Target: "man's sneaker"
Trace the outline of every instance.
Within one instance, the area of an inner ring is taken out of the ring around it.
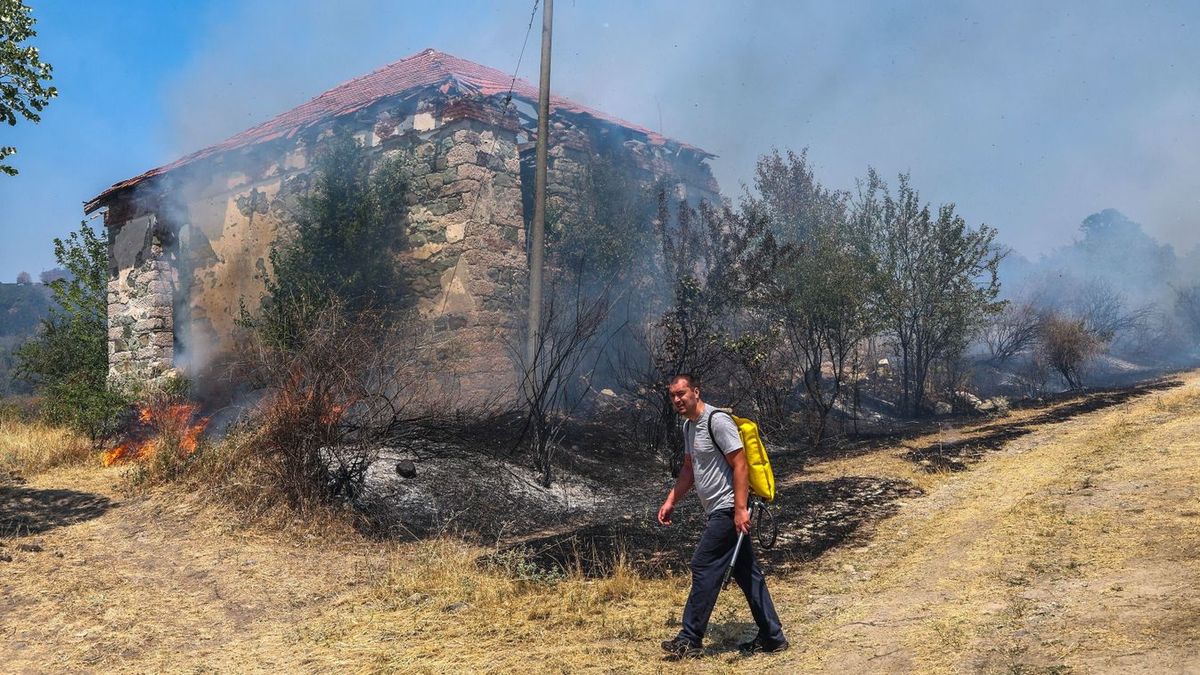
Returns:
[[[751,640],[738,645],[739,650],[747,654],[760,653],[773,653],[785,650],[790,646],[786,639],[777,642],[764,640],[761,636],[757,635]]]
[[[675,658],[679,659],[690,658],[698,658],[703,654],[703,650],[700,645],[694,644],[682,637],[678,637],[661,643],[662,649]]]

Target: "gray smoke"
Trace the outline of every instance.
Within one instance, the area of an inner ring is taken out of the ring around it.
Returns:
[[[755,158],[773,147],[806,147],[826,184],[849,187],[872,164],[885,176],[908,170],[931,202],[954,201],[968,220],[997,226],[1006,242],[1030,258],[1071,242],[1081,218],[1111,205],[1143,224],[1149,234],[1185,252],[1200,239],[1195,207],[1200,185],[1199,85],[1189,66],[1200,61],[1200,48],[1187,31],[1198,11],[1188,6],[1129,7],[1119,3],[881,5],[877,3],[712,3],[560,2],[556,6],[554,85],[557,92],[717,153],[714,170],[730,195],[751,175]],[[308,0],[280,5],[257,0],[208,17],[207,42],[183,71],[171,95],[179,152],[197,149],[288,109],[345,80],[430,46],[507,71],[516,65],[531,6],[514,2],[402,3],[353,0],[331,3]],[[540,10],[520,70],[524,78],[536,82]]]

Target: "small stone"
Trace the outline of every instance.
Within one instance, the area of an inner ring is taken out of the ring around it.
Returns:
[[[457,602],[452,604],[445,607],[443,611],[446,613],[456,613],[462,611],[468,607],[467,603],[463,602]]]
[[[25,543],[17,545],[17,549],[20,551],[25,552],[30,552],[35,553],[43,551],[43,547],[39,544],[35,543]]]
[[[415,464],[410,460],[401,460],[396,465],[395,469],[397,474],[404,478],[414,478],[417,474]]]

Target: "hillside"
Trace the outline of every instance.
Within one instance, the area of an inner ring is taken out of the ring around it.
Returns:
[[[28,284],[0,283],[0,396],[29,392],[28,385],[12,381],[13,358],[12,351],[35,332],[41,320],[48,315],[51,304],[49,288],[41,284]]]

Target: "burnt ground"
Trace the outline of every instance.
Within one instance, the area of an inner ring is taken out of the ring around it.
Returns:
[[[895,513],[897,499],[918,495],[920,491],[906,482],[868,477],[846,477],[825,481],[806,481],[778,496],[769,509],[779,534],[771,549],[763,549],[755,539],[759,558],[775,570],[812,561],[828,549],[845,543],[863,526]],[[519,544],[535,564],[544,569],[578,570],[588,576],[603,576],[609,572],[614,561],[623,557],[645,575],[684,572],[698,533],[703,527],[703,514],[693,499],[677,507],[671,527],[661,527],[654,518],[662,495],[656,495],[657,501],[638,515],[613,522],[591,523],[567,532],[525,540]]]
[[[790,447],[775,453],[782,487],[780,543],[765,556],[774,596],[794,648],[781,655],[738,656],[734,645],[753,631],[739,593],[721,594],[705,656],[685,670],[739,673],[854,672],[1200,672],[1200,527],[1200,373],[1190,373],[1181,388],[1126,398],[1121,406],[1106,391],[1079,396],[998,419],[964,420],[961,427],[848,458],[817,458]],[[133,497],[120,491],[120,469],[88,466],[37,474],[25,482],[0,475],[0,485],[35,514],[64,505],[70,518],[42,513],[43,532],[0,538],[0,662],[13,672],[201,672],[251,669],[285,672],[669,672],[657,643],[670,635],[687,590],[685,578],[652,579],[622,573],[600,580],[513,578],[471,564],[488,550],[446,536],[405,545],[240,528],[227,510],[179,493]],[[464,484],[503,489],[504,504],[545,505],[544,514],[568,513],[556,522],[532,511],[507,514],[516,521],[498,548],[521,544],[545,565],[568,565],[584,556],[554,556],[550,546],[568,543],[601,565],[614,550],[662,570],[682,567],[697,532],[695,499],[686,501],[669,531],[649,524],[669,480],[653,458],[622,458],[619,449],[596,446],[571,457],[576,467],[549,491],[532,490],[516,465],[478,464],[474,476],[438,474],[428,447],[415,482],[400,483],[411,498],[444,497],[437,505],[453,504]],[[1016,439],[963,471],[928,472],[908,454],[941,437],[988,436],[1048,414],[1067,417]],[[97,517],[77,494],[112,500]],[[1095,412],[1078,414],[1088,397]],[[920,485],[927,496],[906,497]]]
[[[923,472],[964,471],[1010,442],[1046,425],[1058,423],[1183,384],[1179,379],[1165,379],[1128,386],[1065,394],[1027,403],[1023,407],[1044,405],[1032,414],[990,422],[980,417],[941,418],[908,426],[892,434],[880,435],[816,452],[793,446],[772,447],[772,464],[781,487],[771,509],[779,534],[773,549],[758,548],[763,563],[776,571],[804,564],[832,548],[854,542],[868,535],[872,525],[896,513],[900,500],[921,495],[923,491],[911,481],[872,476],[805,477],[808,468],[830,460],[865,456],[947,428],[970,428],[967,437],[908,450],[902,457]],[[594,436],[587,445],[592,453],[574,453],[565,461],[596,488],[589,508],[578,508],[541,527],[514,528],[507,542],[497,541],[500,556],[516,550],[544,571],[578,571],[588,576],[604,576],[622,558],[647,576],[684,572],[703,519],[697,500],[689,498],[677,507],[672,527],[661,527],[656,520],[656,512],[671,483],[660,461],[623,455],[616,444]],[[542,509],[538,516],[554,516],[553,509]]]

